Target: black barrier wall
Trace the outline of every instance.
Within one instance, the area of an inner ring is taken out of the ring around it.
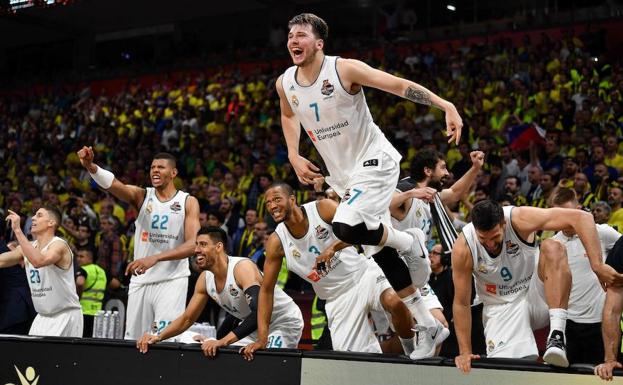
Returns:
[[[163,343],[143,355],[135,347],[134,343],[121,341],[109,342],[102,342],[95,340],[87,340],[0,338],[0,385],[10,384],[19,385],[149,385],[155,384],[170,385],[212,384],[219,385],[260,384],[291,385],[300,383],[301,363],[301,354],[297,351],[281,351],[277,353],[267,352],[258,356],[251,362],[245,362],[236,349],[223,349],[216,359],[207,359],[201,352],[198,346],[193,346]]]
[[[187,385],[191,384],[214,385],[242,384],[247,385],[403,385],[484,385],[488,384],[503,385],[545,384],[550,385],[590,384],[601,385],[606,384],[592,373],[594,369],[589,365],[575,365],[568,369],[554,368],[528,360],[484,359],[474,361],[472,372],[468,375],[461,374],[454,366],[453,360],[437,357],[414,362],[403,356],[356,353],[320,352],[279,349],[258,352],[252,362],[245,361],[235,348],[222,349],[215,360],[204,357],[197,344],[162,343],[152,347],[146,355],[139,353],[132,341],[56,338],[40,338],[13,336],[0,336],[0,385],[149,385],[158,384]],[[623,385],[622,371],[618,371],[613,383]]]

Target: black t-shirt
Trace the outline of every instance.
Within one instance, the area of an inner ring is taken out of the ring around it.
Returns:
[[[619,273],[623,273],[623,237],[620,237],[614,245],[608,254],[606,261],[607,264],[611,266]]]

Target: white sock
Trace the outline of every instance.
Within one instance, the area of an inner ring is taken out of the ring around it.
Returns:
[[[399,251],[403,251],[409,249],[414,241],[413,237],[409,234],[405,232],[397,230],[389,226],[383,225],[387,231],[387,238],[385,242],[384,246],[388,246],[395,249]]]
[[[401,299],[409,309],[419,325],[426,327],[434,327],[436,324],[435,319],[425,305],[418,289],[416,292],[406,297]]]
[[[401,344],[406,355],[409,355],[414,351],[415,347],[414,343],[414,339],[412,338],[405,339],[401,337],[399,337]]]
[[[567,315],[568,314],[566,309],[558,308],[549,309],[550,327],[549,338],[554,330],[558,330],[565,334]]]

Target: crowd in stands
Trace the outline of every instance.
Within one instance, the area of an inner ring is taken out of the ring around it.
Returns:
[[[147,88],[131,82],[124,91],[112,96],[95,95],[86,90],[76,94],[50,93],[30,98],[5,98],[0,100],[0,207],[5,214],[10,209],[27,218],[46,202],[63,208],[62,234],[77,249],[90,249],[118,292],[128,283],[124,268],[133,257],[133,224],[138,212],[97,188],[79,162],[76,152],[83,145],[93,145],[97,163],[115,172],[116,177],[126,183],[149,186],[148,169],[153,155],[164,150],[176,156],[178,172],[175,185],[199,198],[201,224],[222,226],[231,240],[229,252],[261,263],[265,238],[275,227],[264,206],[264,192],[274,180],[283,180],[295,187],[298,204],[326,196],[321,187],[301,186],[288,161],[279,119],[278,98],[273,84],[280,72],[242,74],[232,70],[171,83],[163,80]],[[419,149],[434,148],[444,153],[454,181],[471,167],[469,152],[475,148],[486,152],[486,163],[470,195],[455,207],[451,207],[457,227],[469,221],[469,209],[476,201],[489,197],[508,204],[548,207],[548,199],[557,185],[574,188],[585,210],[591,210],[597,223],[608,223],[623,232],[623,74],[619,63],[604,61],[602,53],[584,45],[588,38],[569,34],[560,39],[524,39],[520,45],[504,39],[491,44],[464,45],[443,53],[411,46],[405,54],[386,46],[384,61],[376,63],[371,54],[361,59],[424,85],[456,105],[465,123],[463,139],[458,147],[448,145],[443,135],[443,112],[374,90],[366,90],[366,98],[376,122],[403,156],[403,177],[409,174],[410,162]],[[528,123],[543,129],[546,134],[523,147],[508,142],[509,128]],[[308,140],[303,138],[300,153],[321,164]],[[24,219],[25,234],[29,233],[30,219]]]

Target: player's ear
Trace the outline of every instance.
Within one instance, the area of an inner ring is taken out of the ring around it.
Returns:
[[[322,50],[324,47],[324,40],[320,39],[317,39],[316,41],[316,45],[317,49]]]
[[[176,177],[178,173],[178,170],[175,166],[172,170],[172,177],[174,178]]]

